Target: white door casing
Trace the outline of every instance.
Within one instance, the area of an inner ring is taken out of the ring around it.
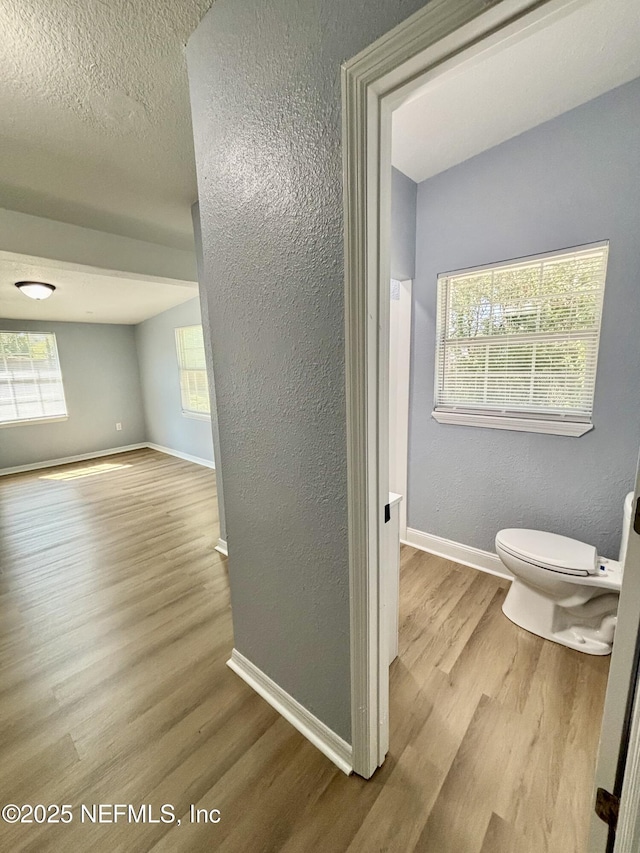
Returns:
[[[391,113],[424,83],[425,76],[435,76],[516,36],[529,26],[537,26],[547,14],[559,13],[582,0],[435,0],[342,66],[344,208],[345,214],[345,335],[351,650],[352,687],[351,691],[353,770],[368,779],[382,762],[388,743],[388,681],[386,632],[381,630],[380,603],[383,573],[380,559],[387,551],[383,515],[388,493],[388,319],[390,270],[389,245],[390,237]]]

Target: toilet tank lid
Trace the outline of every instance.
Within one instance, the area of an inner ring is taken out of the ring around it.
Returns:
[[[568,570],[593,574],[597,569],[597,552],[596,548],[580,541],[552,533],[526,529],[504,529],[496,535],[496,543],[515,555],[521,555],[524,559],[553,570]]]

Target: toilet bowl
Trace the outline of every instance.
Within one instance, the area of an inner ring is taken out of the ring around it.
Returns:
[[[531,633],[589,654],[604,655],[611,653],[616,623],[618,602],[626,550],[626,533],[629,527],[633,497],[631,492],[625,499],[623,539],[619,561],[599,557],[593,546],[559,535],[542,531],[514,528],[499,531],[496,537],[496,553],[514,577],[502,608],[505,615],[513,622]]]

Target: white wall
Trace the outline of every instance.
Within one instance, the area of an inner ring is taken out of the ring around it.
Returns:
[[[417,184],[397,169],[392,167],[391,192],[391,238],[390,249],[391,277],[398,280],[414,279],[415,273]]]

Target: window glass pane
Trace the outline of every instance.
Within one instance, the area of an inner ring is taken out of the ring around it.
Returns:
[[[190,326],[176,329],[176,343],[179,369],[182,407],[184,412],[210,414],[209,394],[206,369],[202,326]]]
[[[500,264],[492,267],[438,276],[436,407],[484,410],[492,414],[540,414],[545,416],[589,418],[592,412],[600,326],[608,247],[603,244]]]
[[[66,416],[67,412],[55,337],[54,333],[16,332],[0,332],[0,423],[9,423],[42,418]]]

